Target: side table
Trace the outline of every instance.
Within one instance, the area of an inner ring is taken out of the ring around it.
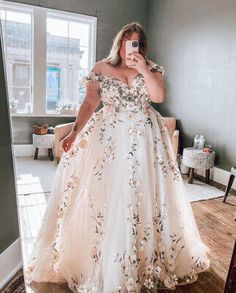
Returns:
[[[38,154],[39,148],[47,148],[48,150],[48,155],[51,161],[55,160],[54,159],[53,154],[52,148],[53,150],[54,145],[55,135],[53,134],[51,134],[37,135],[33,133],[32,135],[33,139],[33,144],[35,148],[35,152],[34,157],[35,160],[38,159]]]
[[[214,151],[210,152],[204,152],[203,149],[197,149],[192,147],[188,147],[183,149],[183,164],[188,167],[190,168],[189,171],[188,183],[192,184],[193,182],[194,168],[199,169],[205,169],[205,182],[209,184],[210,178],[210,169],[214,167],[215,156],[215,152]]]

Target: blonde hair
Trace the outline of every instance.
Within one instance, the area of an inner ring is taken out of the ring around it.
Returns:
[[[106,58],[102,59],[113,66],[117,66],[117,65],[121,64],[122,60],[120,54],[120,49],[122,44],[122,40],[126,37],[130,36],[134,32],[138,34],[139,38],[139,53],[142,54],[145,59],[147,59],[148,48],[147,39],[143,28],[141,24],[136,22],[133,22],[126,25],[119,31],[114,39],[112,47],[108,56]]]

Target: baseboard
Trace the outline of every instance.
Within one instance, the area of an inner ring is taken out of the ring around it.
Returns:
[[[35,149],[33,145],[34,144],[23,144],[19,145],[13,144],[13,148],[14,156],[17,157],[29,157],[29,156],[33,157],[34,155]],[[38,156],[48,156],[48,149],[41,149],[40,147],[38,154]]]
[[[211,180],[225,186],[228,184],[229,176],[230,176],[230,172],[223,169],[221,169],[217,167],[213,167],[210,172],[210,180]],[[205,176],[205,170],[199,169],[194,169],[194,173],[195,173],[203,177]],[[236,180],[234,180],[234,182],[232,186],[232,189],[236,190]]]
[[[3,288],[3,287],[7,285],[15,275],[23,266],[22,258],[21,243],[20,238],[19,238],[14,242],[4,251],[0,254],[0,292]]]

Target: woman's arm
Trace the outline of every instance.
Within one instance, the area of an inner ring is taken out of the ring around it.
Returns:
[[[147,90],[150,96],[151,101],[155,103],[161,103],[164,101],[166,93],[166,89],[164,77],[160,72],[151,72],[148,68],[142,73],[146,83]]]
[[[63,139],[62,147],[66,153],[70,148],[77,135],[83,128],[91,116],[97,108],[101,99],[99,91],[100,87],[99,85],[99,81],[87,81],[86,84],[86,93],[85,98],[80,107],[75,121],[70,134]],[[96,63],[92,69],[92,71],[96,72],[97,68]]]
[[[148,66],[144,57],[138,52],[133,52],[134,58],[133,63],[128,67],[134,68],[138,70],[138,72],[142,74],[145,80],[146,85],[148,93],[149,93],[151,101],[155,102],[156,103],[162,103],[164,100],[166,94],[166,90],[164,77],[161,72],[155,71],[156,72],[151,72]]]
[[[88,81],[86,85],[86,95],[84,100],[80,107],[79,112],[78,110],[77,116],[72,129],[73,133],[78,134],[83,128],[93,113],[97,108],[99,104],[100,100],[99,87],[99,83],[97,80],[96,82],[92,81],[93,82]]]

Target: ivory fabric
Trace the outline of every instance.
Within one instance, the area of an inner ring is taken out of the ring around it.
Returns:
[[[116,78],[102,75],[91,71],[81,82],[99,82],[101,98],[104,105],[98,112],[94,112],[85,126],[78,135],[70,151],[63,154],[55,175],[47,207],[26,271],[26,281],[28,285],[38,282],[68,283],[72,292],[94,292],[101,293],[124,292],[140,292],[145,289],[152,293],[161,288],[175,289],[177,285],[192,283],[196,281],[199,273],[208,269],[211,264],[207,255],[208,248],[201,240],[190,204],[187,198],[182,178],[173,151],[170,135],[161,114],[150,105],[150,98],[143,75],[139,73],[133,80],[131,86]],[[164,74],[164,68],[149,59],[149,69]]]

